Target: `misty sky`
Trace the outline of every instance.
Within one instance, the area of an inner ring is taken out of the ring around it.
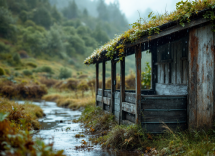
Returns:
[[[163,13],[165,12],[165,10],[169,12],[173,11],[177,8],[175,7],[177,2],[182,1],[180,0],[119,0],[120,6],[120,8],[127,18],[129,23],[133,23],[137,21],[139,18],[139,14],[140,12],[140,16],[143,17],[147,17],[148,13],[152,11],[156,13],[156,12]],[[105,0],[107,3],[114,2],[114,0]],[[137,12],[139,11],[139,13]]]

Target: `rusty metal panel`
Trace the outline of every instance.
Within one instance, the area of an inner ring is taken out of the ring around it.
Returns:
[[[195,28],[190,31],[189,37],[189,128],[210,127],[212,126],[213,106],[214,96],[213,98],[214,87],[213,89],[214,79],[214,49],[213,40],[212,25],[206,25],[206,26]]]

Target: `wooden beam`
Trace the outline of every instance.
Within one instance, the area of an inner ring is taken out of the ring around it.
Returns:
[[[134,114],[135,114],[136,110],[136,105],[131,103],[126,102],[122,102],[122,110],[129,113]]]
[[[152,46],[151,50],[150,48],[151,54],[151,75],[152,73],[151,80],[151,89],[155,91],[155,84],[158,83],[158,77],[161,77],[159,76],[160,72],[160,70],[158,74],[158,65],[157,67],[156,62],[158,62],[157,57],[158,59],[157,47],[157,43],[153,43]],[[159,66],[160,68],[160,65]]]
[[[110,106],[111,102],[111,98],[105,97],[103,97],[103,103],[109,106]]]
[[[110,112],[113,113],[114,109],[114,95],[116,88],[116,62],[113,60],[111,60],[111,99]]]
[[[104,96],[105,84],[105,62],[102,62],[102,100]],[[104,109],[104,102],[102,102],[103,104],[103,111]]]
[[[95,87],[95,98],[97,99],[99,84],[99,65],[97,62],[96,67],[96,74]],[[97,100],[96,101],[96,107],[97,105]]]
[[[184,27],[183,27],[180,25],[176,25],[167,29],[166,29],[162,31],[158,34],[152,35],[149,40],[149,37],[148,36],[144,36],[144,37],[137,41],[126,45],[125,47],[128,48],[126,47],[131,47],[137,45],[141,43],[148,42],[150,40],[153,40],[161,37],[166,36],[179,31],[185,30],[185,29],[193,27],[199,25],[210,22],[210,19],[201,18],[202,19],[200,19],[193,21],[189,22],[191,23],[186,23]]]
[[[141,44],[139,44],[136,48],[135,58],[136,70],[136,85],[135,83],[136,89],[136,107],[135,122],[136,124],[140,124],[141,122],[141,56],[142,52],[141,48]]]
[[[102,96],[98,95],[97,94],[96,99],[98,102],[102,102],[103,100],[102,101]]]
[[[125,58],[123,58],[120,62],[120,91],[121,95],[120,102],[120,113],[119,120],[119,124],[121,124],[123,119],[122,106],[122,102],[126,101],[125,100]]]

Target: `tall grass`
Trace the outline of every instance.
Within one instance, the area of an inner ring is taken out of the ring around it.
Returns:
[[[58,90],[51,88],[53,89],[49,89],[49,94],[42,97],[44,98],[41,98],[47,101],[51,101],[56,102],[59,107],[66,107],[74,110],[78,109],[82,107],[85,107],[89,105],[95,105],[95,96],[92,96],[91,91],[85,92],[85,95],[82,99],[82,92],[71,91],[65,90],[67,91],[61,91],[59,94]],[[79,97],[81,98],[76,98]]]
[[[26,104],[21,105],[15,102],[7,100],[7,99],[0,98],[0,113],[3,113],[8,112],[9,114],[8,119],[13,122],[17,123],[17,124],[21,122],[20,120],[22,119],[29,123],[29,128],[32,129],[39,129],[40,127],[40,125],[38,121],[37,120],[38,118],[43,117],[43,113],[44,114],[41,108],[40,107],[29,103],[24,103]]]
[[[0,101],[0,155],[4,156],[16,156],[29,155],[34,156],[38,155],[45,156],[64,156],[62,151],[55,151],[53,148],[53,143],[46,144],[42,141],[38,139],[33,139],[32,136],[32,132],[29,131],[33,129],[31,127],[38,129],[39,122],[36,119],[39,117],[43,116],[43,113],[39,106],[35,106],[31,104],[28,104],[20,105],[14,102],[6,100],[1,98]]]
[[[143,129],[138,125],[131,125],[127,126],[123,125],[117,125],[115,121],[113,115],[104,113],[99,107],[89,106],[82,112],[82,116],[78,119],[73,122],[82,122],[90,133],[97,134],[97,137],[90,139],[95,143],[101,144],[103,148],[110,148],[124,150],[136,150],[140,152],[144,155],[152,156],[154,155],[158,156],[175,155],[197,156],[210,155],[215,155],[215,130],[211,129],[211,130],[188,131],[175,132],[165,125],[163,125],[167,130],[162,134],[158,134],[154,135],[149,133]]]

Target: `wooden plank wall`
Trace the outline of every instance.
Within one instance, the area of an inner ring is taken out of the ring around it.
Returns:
[[[157,50],[157,67],[158,71],[157,72],[158,76],[157,80],[158,84],[165,84],[167,85],[171,84],[172,89],[176,91],[178,87],[178,85],[188,85],[188,59],[187,61],[188,55],[188,37],[185,37],[178,40],[171,42],[165,44],[158,47]],[[156,93],[159,95],[166,95],[166,89],[169,90],[165,87],[162,88],[158,85],[155,86],[159,86],[160,88],[156,88]],[[177,93],[169,91],[170,95],[176,95]],[[179,96],[182,93],[178,93]],[[163,85],[161,86],[166,86],[164,85]]]
[[[119,124],[120,110],[120,97],[121,93],[119,92],[115,92],[114,99],[114,103],[113,114],[115,115],[115,119]]]
[[[161,133],[165,130],[166,130],[164,127],[164,123],[173,130],[177,130],[177,128],[179,128],[183,130],[187,129],[187,96],[176,96],[168,95],[164,96],[154,95],[152,96],[141,96],[142,100],[141,99],[142,110],[141,110],[143,115],[142,118],[142,127],[151,133]]]
[[[189,129],[197,128],[201,128],[212,127],[213,123],[214,107],[215,80],[214,63],[214,35],[211,30],[213,29],[212,24],[207,25],[200,27],[194,28],[190,31],[189,36],[190,40],[189,41],[189,87],[188,91],[189,95]]]

